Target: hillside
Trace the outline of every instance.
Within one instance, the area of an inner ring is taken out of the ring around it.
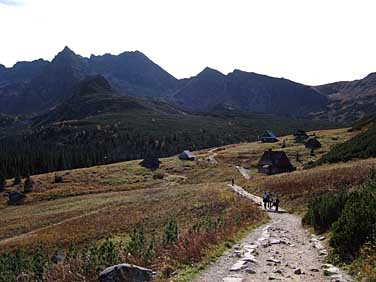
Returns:
[[[62,103],[46,112],[33,118],[29,124],[24,121],[14,122],[0,133],[4,135],[0,140],[0,147],[4,153],[0,157],[0,162],[4,164],[1,172],[9,177],[19,174],[25,175],[65,169],[76,168],[142,158],[149,155],[168,156],[175,154],[185,149],[198,149],[245,141],[256,140],[259,135],[267,128],[280,133],[292,132],[296,128],[310,128],[331,126],[329,123],[262,114],[248,114],[219,112],[210,114],[197,114],[185,112],[164,102],[156,100],[120,95],[114,90],[103,76],[94,76],[85,79],[74,86],[72,91]]]
[[[33,118],[33,122],[34,126],[47,125],[58,122],[68,122],[74,120],[86,119],[95,116],[108,114],[131,113],[139,114],[144,113],[160,115],[167,114],[174,114],[178,115],[183,113],[181,111],[165,103],[137,98],[118,94],[103,76],[98,75],[91,77],[87,77],[74,86],[72,92],[73,94],[56,107],[39,116]]]
[[[192,110],[211,111],[218,109],[229,109],[235,111],[268,113],[289,115],[296,116],[303,116],[309,113],[320,111],[325,108],[327,102],[327,98],[311,87],[300,84],[284,79],[270,77],[263,75],[236,70],[228,75],[224,75],[217,71],[209,68],[207,68],[195,77],[191,78],[182,89],[177,92],[174,97],[179,105]]]
[[[369,158],[376,157],[376,125],[371,125],[370,127],[353,138],[342,144],[337,145],[320,159],[317,164],[329,163],[333,163],[344,162],[355,159],[365,159]]]
[[[353,81],[345,81],[332,83],[315,87],[319,92],[328,97],[331,102],[328,109],[328,113],[322,113],[322,116],[328,115],[331,120],[346,122],[352,122],[365,116],[376,112],[376,73],[372,73],[365,77],[365,78]]]
[[[234,165],[253,163],[248,151],[255,154],[254,159],[258,158],[269,145],[255,142],[238,144],[194,152],[199,159],[193,162],[181,161],[175,156],[161,159],[161,167],[155,171],[150,171],[139,166],[139,160],[89,168],[58,172],[64,179],[62,183],[55,183],[55,173],[31,176],[34,182],[33,191],[26,196],[26,204],[21,206],[6,206],[6,198],[0,199],[0,209],[8,216],[1,218],[0,239],[1,253],[19,248],[25,250],[38,250],[39,241],[43,238],[43,250],[51,254],[87,254],[94,258],[89,261],[80,256],[87,268],[82,268],[70,260],[64,261],[64,269],[54,265],[45,272],[46,281],[55,281],[66,275],[80,275],[88,281],[97,281],[96,267],[102,269],[119,261],[104,259],[109,249],[121,259],[150,267],[161,275],[159,281],[194,281],[192,276],[234,243],[244,231],[264,221],[266,215],[244,198],[235,196],[227,184],[234,178],[235,183],[258,195],[266,190],[280,194],[283,206],[296,211],[305,210],[312,198],[331,192],[340,191],[343,184],[355,185],[365,181],[374,160],[359,161],[341,165],[332,165],[280,175],[267,176],[256,173],[251,165],[251,180],[245,180]],[[333,146],[354,134],[343,130],[315,131],[324,145],[316,157],[326,152]],[[168,223],[172,219],[178,224],[179,242],[168,247],[162,243]],[[154,239],[153,253],[139,253],[128,244],[138,236],[145,236],[147,244]],[[287,143],[286,151],[294,152],[299,151],[303,158],[301,166],[310,161],[301,145],[290,143],[291,136],[281,136]],[[0,271],[5,271],[11,257],[0,256],[4,267]],[[5,192],[17,189],[9,178]],[[120,251],[124,246],[133,254],[127,256]],[[207,162],[208,156],[214,156],[218,163]],[[311,247],[305,258],[309,259],[313,252]],[[87,248],[89,241],[97,244]],[[20,253],[18,259],[27,255]],[[40,249],[35,254],[43,254]],[[262,254],[267,249],[259,249]],[[284,255],[283,247],[279,252]],[[321,271],[314,275],[323,275]],[[285,215],[295,220],[292,215]],[[65,271],[71,268],[73,272]]]

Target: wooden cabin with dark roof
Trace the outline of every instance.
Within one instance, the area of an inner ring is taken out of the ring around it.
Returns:
[[[146,168],[151,170],[155,170],[159,168],[161,163],[159,159],[155,157],[146,157],[143,161],[139,163],[139,165]]]
[[[298,143],[305,143],[305,142],[308,138],[309,137],[306,132],[306,131],[299,129],[297,130],[296,130],[294,134],[295,142]]]
[[[284,151],[274,151],[270,149],[270,150],[264,152],[264,153],[258,164],[258,169],[259,173],[267,174],[269,175],[287,172],[290,172],[296,170],[296,169],[291,163],[289,159]]]
[[[322,147],[322,144],[316,139],[318,138],[313,137],[309,139],[308,139],[306,143],[305,142],[305,147],[309,149],[318,149]]]
[[[193,161],[195,160],[195,156],[191,151],[187,150],[183,151],[179,156],[179,159],[184,160],[188,160]]]
[[[266,131],[261,137],[262,138],[260,138],[263,143],[274,143],[279,141],[279,140],[274,133],[270,131]]]

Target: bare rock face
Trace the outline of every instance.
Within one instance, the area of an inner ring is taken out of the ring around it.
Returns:
[[[153,271],[149,269],[144,268],[128,264],[120,264],[108,268],[101,272],[99,276],[99,281],[102,282],[146,282],[153,281]]]

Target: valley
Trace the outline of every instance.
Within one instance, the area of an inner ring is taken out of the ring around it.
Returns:
[[[248,230],[268,221],[268,216],[249,200],[236,196],[228,185],[233,178],[235,183],[250,192],[260,196],[266,191],[279,195],[284,208],[300,215],[307,211],[308,205],[313,198],[326,194],[340,191],[344,185],[356,186],[366,180],[375,161],[371,159],[365,160],[357,160],[342,164],[329,164],[305,170],[301,169],[306,165],[317,160],[334,146],[354,137],[358,133],[344,129],[336,130],[318,130],[313,132],[323,145],[312,157],[309,152],[303,145],[294,143],[291,135],[282,137],[278,143],[268,144],[257,142],[234,144],[195,152],[197,161],[181,161],[175,156],[161,159],[161,167],[154,172],[139,166],[139,160],[58,172],[65,180],[61,183],[54,183],[56,172],[31,176],[34,182],[33,191],[27,195],[24,206],[8,206],[5,197],[1,199],[0,208],[7,216],[1,219],[0,242],[2,253],[18,249],[29,250],[37,249],[41,241],[47,253],[65,254],[71,245],[75,245],[79,249],[102,244],[106,238],[117,244],[124,244],[132,238],[132,230],[141,226],[149,239],[152,233],[157,238],[163,238],[165,225],[172,219],[177,222],[179,229],[179,236],[192,240],[197,240],[203,236],[207,238],[197,242],[197,247],[189,245],[190,250],[183,258],[180,249],[164,248],[156,243],[155,258],[148,261],[140,260],[139,256],[127,257],[120,253],[120,258],[150,267],[159,272],[161,281],[190,281],[199,271],[246,235]],[[266,176],[258,173],[255,166],[263,151],[269,149],[280,150],[283,143],[288,156],[297,168],[296,172],[272,176]],[[226,222],[226,227],[212,227],[203,233],[198,233],[195,239],[187,237],[195,226],[218,220]],[[60,277],[64,274],[60,268],[52,268],[51,277]],[[244,167],[251,179],[245,179],[236,167]],[[86,281],[96,281],[95,273],[85,273]],[[167,275],[166,264],[176,272],[173,276]],[[10,178],[5,192],[15,189]],[[300,161],[293,160],[297,151],[301,157]],[[167,250],[168,261],[160,257]],[[72,267],[71,262],[67,262],[66,267]],[[179,243],[177,247],[184,248]]]

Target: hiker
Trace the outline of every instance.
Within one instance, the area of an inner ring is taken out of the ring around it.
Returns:
[[[231,184],[232,182],[232,186],[234,186],[235,185],[234,180],[233,178]]]
[[[273,198],[271,193],[269,193],[269,208],[270,210],[273,206]]]
[[[277,196],[274,204],[275,208],[275,211],[278,212],[279,205],[280,201],[278,196]]]
[[[265,191],[263,197],[263,203],[265,211],[267,209],[267,205],[268,199],[267,194]]]

